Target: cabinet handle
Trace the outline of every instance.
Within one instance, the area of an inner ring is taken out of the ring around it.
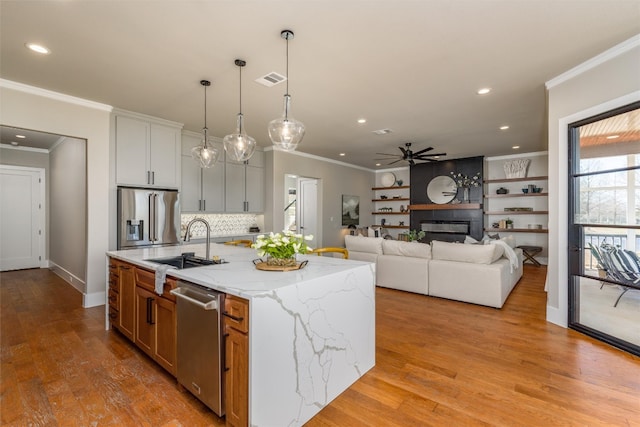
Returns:
[[[128,270],[132,267],[128,266],[126,266],[124,265],[119,267],[123,270]]]
[[[226,358],[224,358],[223,361],[223,370],[224,372],[228,372],[230,369],[230,368],[226,366]],[[226,340],[230,334],[226,333],[222,335],[225,341],[225,347],[226,345]]]
[[[115,320],[117,318],[117,314],[115,313],[109,313],[109,318]]]
[[[153,170],[151,173],[151,182],[152,180],[151,184],[155,184],[155,173]]]
[[[148,296],[146,300],[147,308],[146,314],[147,316],[147,323],[151,324],[152,326],[154,323],[153,318],[152,307],[154,299],[155,298],[149,297]]]
[[[206,211],[206,199],[203,199],[203,206],[202,210],[205,211]]]
[[[147,179],[146,178],[147,184],[150,184],[150,171],[146,171]]]
[[[242,317],[238,317],[230,314],[225,311],[222,314],[227,317],[231,318],[233,320],[239,322],[241,322],[245,319]]]

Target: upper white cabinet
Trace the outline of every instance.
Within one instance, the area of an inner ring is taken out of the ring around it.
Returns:
[[[255,151],[252,157],[245,163],[240,162],[228,161],[225,166],[225,211],[230,213],[247,212],[259,213],[264,211],[264,152],[260,151]]]
[[[201,144],[201,136],[194,134],[183,132],[182,139],[182,177],[181,208],[182,212],[204,212],[217,213],[224,212],[224,205],[225,201],[224,194],[225,165],[224,160],[224,150],[221,142],[213,142],[213,145],[221,151],[220,159],[210,168],[201,168],[191,155],[191,149]]]
[[[181,161],[180,157],[181,141],[181,125],[162,121],[140,115],[135,116],[118,112],[115,116],[116,178],[117,185],[149,186],[167,188],[179,188],[181,177]]]

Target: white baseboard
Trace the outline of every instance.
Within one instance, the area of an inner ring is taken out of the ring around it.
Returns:
[[[48,261],[49,269],[80,292],[84,294],[86,287],[86,282],[71,273],[62,267],[58,265],[51,261]]]
[[[98,306],[105,305],[106,301],[106,295],[105,291],[101,291],[83,295],[83,307],[88,308]]]
[[[546,320],[559,326],[566,328],[568,327],[568,322],[567,315],[566,311],[562,310],[558,308],[547,305],[546,310]]]

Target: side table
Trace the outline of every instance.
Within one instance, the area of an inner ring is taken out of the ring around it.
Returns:
[[[533,257],[542,251],[542,247],[538,246],[521,245],[516,247],[521,249],[525,258],[523,264],[528,261],[538,267],[542,265]]]

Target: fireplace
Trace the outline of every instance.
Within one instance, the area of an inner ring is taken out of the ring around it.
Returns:
[[[439,240],[440,241],[464,241],[465,236],[470,235],[470,230],[471,222],[469,221],[432,220],[420,220],[420,229],[425,232],[425,241]]]

